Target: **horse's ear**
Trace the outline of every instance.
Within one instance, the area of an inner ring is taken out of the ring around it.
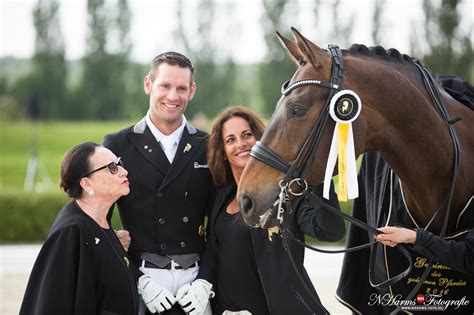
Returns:
[[[296,44],[301,52],[312,65],[317,68],[319,67],[321,63],[316,56],[317,55],[325,55],[324,51],[321,48],[314,44],[309,40],[304,37],[298,30],[293,27],[291,27],[291,29],[296,40]]]
[[[303,56],[295,42],[281,35],[277,30],[276,33],[281,43],[286,49],[288,53],[293,59],[298,64],[303,57]]]

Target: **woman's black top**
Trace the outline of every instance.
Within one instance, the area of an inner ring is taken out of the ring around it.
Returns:
[[[214,313],[221,313],[225,310],[237,311],[242,310],[247,310],[254,314],[269,314],[264,292],[260,280],[253,250],[250,228],[243,222],[242,215],[238,212],[234,214],[230,214],[224,210],[217,215],[216,222],[216,235],[218,240],[217,259],[217,280],[216,287],[219,288],[216,292]],[[231,246],[225,246],[225,244],[231,244]]]
[[[306,290],[292,265],[287,252],[283,247],[281,234],[278,229],[258,229],[245,227],[240,214],[230,215],[225,212],[229,203],[235,197],[237,189],[234,181],[217,190],[208,223],[207,247],[202,258],[198,278],[205,279],[214,285],[216,295],[211,301],[213,308],[213,314],[222,314],[222,307],[238,310],[246,309],[255,314],[287,315],[292,314],[325,314],[319,305],[319,299],[303,264],[305,248],[295,242],[289,241],[289,248],[298,270],[310,292]],[[334,241],[339,239],[345,234],[344,222],[340,217],[320,208],[313,209],[302,198],[293,203],[294,214],[288,218],[287,226],[295,237],[303,242],[305,233],[321,240]],[[330,204],[338,208],[337,199],[332,187]],[[312,191],[316,194],[322,195],[322,185]]]
[[[474,229],[472,229],[461,236],[459,240],[452,240],[441,238],[428,231],[421,229],[417,229],[416,243],[413,245],[413,249],[429,258],[446,265],[453,269],[463,273],[472,277],[474,277]]]

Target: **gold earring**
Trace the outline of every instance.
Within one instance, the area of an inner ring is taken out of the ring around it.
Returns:
[[[91,190],[89,192],[88,190],[88,194],[90,197],[94,196],[94,192],[95,191]]]

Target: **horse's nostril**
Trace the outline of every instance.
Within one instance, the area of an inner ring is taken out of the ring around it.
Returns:
[[[252,209],[253,205],[252,199],[250,197],[243,195],[240,200],[240,205],[242,210],[244,214],[248,214]]]

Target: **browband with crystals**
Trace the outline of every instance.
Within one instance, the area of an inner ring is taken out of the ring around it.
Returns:
[[[292,90],[302,86],[309,85],[316,85],[321,86],[332,89],[339,89],[339,85],[331,82],[318,80],[316,79],[304,79],[306,80],[301,80],[294,82],[291,84],[289,84],[290,80],[289,80],[282,84],[281,93],[285,96],[287,96]]]

